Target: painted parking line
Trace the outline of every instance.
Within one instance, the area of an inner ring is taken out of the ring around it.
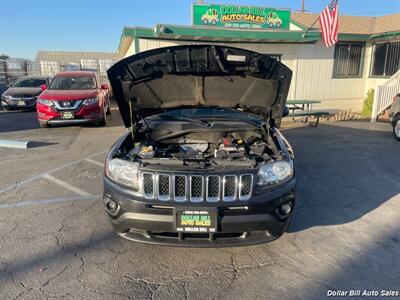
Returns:
[[[42,177],[49,180],[63,187],[64,188],[69,190],[81,196],[90,196],[92,195],[72,185],[53,176],[49,174],[46,174]]]
[[[78,164],[84,160],[85,158],[84,158],[82,159],[76,160],[59,166],[55,168],[49,170],[40,174],[28,177],[25,178],[15,183],[4,188],[0,189],[0,195],[6,192],[14,189],[31,182],[35,180],[43,177],[47,174],[55,172],[74,165]],[[109,150],[108,149],[106,150],[100,151],[89,156],[86,159],[91,158],[105,153]]]
[[[100,199],[103,195],[90,195],[88,196],[72,196],[60,197],[44,199],[26,201],[22,201],[17,203],[7,204],[0,204],[0,209],[6,209],[20,207],[32,206],[45,205],[62,203],[76,201],[92,201]]]
[[[104,167],[104,163],[101,163],[92,159],[88,158],[85,158],[87,159],[83,159],[86,161],[102,167]]]

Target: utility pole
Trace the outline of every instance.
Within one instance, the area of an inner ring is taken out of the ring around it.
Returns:
[[[305,0],[302,0],[302,5],[301,12],[303,12],[304,14],[305,10]]]

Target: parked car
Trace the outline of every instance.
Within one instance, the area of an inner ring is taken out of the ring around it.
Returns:
[[[52,125],[63,124],[84,124],[91,123],[102,126],[106,125],[107,119],[107,115],[111,113],[110,108],[108,84],[101,84],[95,72],[79,71],[72,71],[59,73],[53,79],[49,87],[45,87],[37,102],[37,108],[38,120],[42,128]]]
[[[2,94],[1,98],[1,102],[2,106],[6,109],[21,109],[26,110],[28,109],[35,110],[37,98],[42,91],[41,88],[42,85],[48,85],[51,79],[47,77],[35,76],[26,76],[20,78],[10,87]]]
[[[7,83],[0,82],[0,97],[8,88],[8,87]]]
[[[295,201],[295,187],[296,183],[292,148],[277,128],[283,114],[288,111],[285,105],[292,74],[289,68],[268,55],[231,47],[207,45],[187,45],[150,50],[134,55],[115,64],[108,70],[108,76],[125,125],[131,129],[117,141],[108,153],[105,165],[104,188],[104,204],[113,228],[121,237],[135,241],[183,246],[228,246],[253,244],[275,240],[285,232],[291,219]]]
[[[400,92],[398,95],[394,97],[394,100],[390,110],[389,115],[390,120],[393,127],[393,132],[396,139],[400,141]]]

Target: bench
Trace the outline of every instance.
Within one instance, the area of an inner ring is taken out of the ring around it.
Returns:
[[[329,112],[317,111],[313,112],[294,112],[287,115],[287,117],[305,117],[305,122],[308,122],[308,117],[311,117],[309,116],[316,118],[316,122],[314,124],[310,124],[310,126],[315,127],[317,127],[319,123],[319,119],[324,116],[326,116],[330,114]]]

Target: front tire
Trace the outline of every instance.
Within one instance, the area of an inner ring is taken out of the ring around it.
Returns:
[[[106,110],[106,115],[111,115],[111,109],[110,102],[108,102],[107,111]]]
[[[393,127],[393,132],[395,137],[399,142],[400,140],[400,115],[398,115],[395,119]]]
[[[107,120],[107,114],[108,113],[104,112],[102,117],[98,122],[97,120],[96,125],[102,127],[106,126]]]

